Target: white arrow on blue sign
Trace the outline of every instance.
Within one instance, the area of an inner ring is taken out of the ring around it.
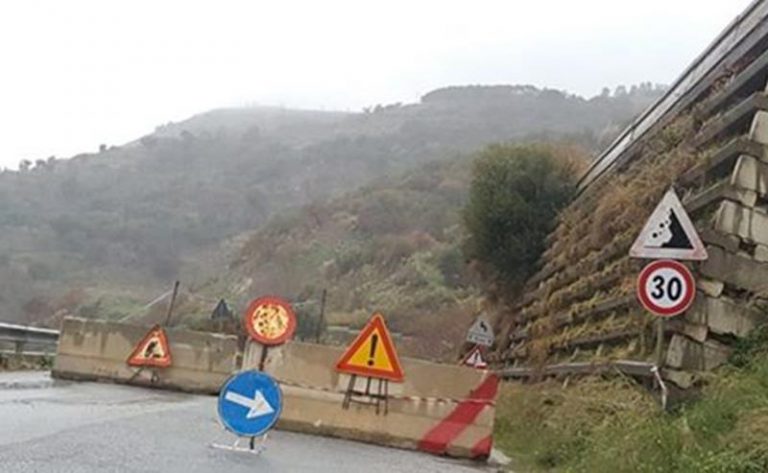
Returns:
[[[262,435],[272,428],[277,421],[282,409],[282,393],[278,384],[273,378],[259,371],[250,370],[239,373],[229,378],[220,391],[218,403],[218,411],[220,419],[226,428],[237,435],[245,437],[256,437]]]

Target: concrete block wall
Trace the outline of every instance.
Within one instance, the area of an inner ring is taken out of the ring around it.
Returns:
[[[54,377],[62,379],[115,382],[201,393],[216,393],[227,378],[238,369],[239,355],[237,338],[233,336],[173,329],[166,329],[173,363],[169,368],[143,369],[128,366],[126,361],[136,345],[148,332],[149,327],[114,322],[73,318],[65,318],[62,324],[57,352],[52,373]]]
[[[702,326],[706,330],[705,337],[692,337],[685,333],[674,335],[669,343],[666,355],[666,366],[671,369],[694,372],[710,370],[725,363],[732,350],[729,342],[735,337],[744,337],[765,319],[754,303],[766,297],[768,285],[768,209],[765,204],[768,198],[768,161],[765,156],[768,143],[768,112],[759,109],[753,111],[747,134],[738,138],[749,144],[749,153],[739,154],[735,159],[724,184],[726,189],[732,189],[736,192],[726,192],[707,206],[715,209],[709,222],[703,222],[709,255],[709,259],[696,265],[698,276],[702,279],[694,306],[683,316],[686,324]]]
[[[284,406],[278,427],[289,430],[337,437],[460,457],[483,458],[490,453],[495,408],[493,404],[496,392],[498,380],[488,372],[406,358],[401,359],[405,374],[404,383],[389,383],[388,411],[385,416],[383,409],[377,414],[374,406],[352,403],[348,410],[341,407],[350,377],[335,372],[335,364],[344,352],[341,348],[294,342],[268,349],[263,370],[280,381],[284,396]],[[263,347],[252,342],[244,354],[243,369],[258,369]],[[356,388],[362,391],[366,382],[365,378],[358,378]],[[372,385],[374,391],[379,387],[374,379]]]
[[[688,262],[696,277],[697,298],[690,310],[666,323],[663,335],[664,365],[662,373],[681,388],[693,385],[697,372],[712,369],[726,362],[736,340],[767,320],[768,294],[768,91],[765,83],[768,72],[768,49],[763,41],[759,51],[751,51],[737,62],[726,77],[718,77],[713,87],[703,84],[695,104],[666,121],[677,142],[647,136],[626,157],[626,163],[589,187],[562,213],[557,228],[548,238],[540,269],[527,283],[525,292],[511,309],[500,314],[496,328],[499,336],[489,359],[499,367],[532,369],[574,362],[600,362],[622,360],[656,363],[655,344],[657,335],[653,318],[635,301],[634,286],[643,261],[628,258],[627,252],[638,232],[629,221],[640,225],[656,204],[654,183],[669,181],[675,187],[707,247],[710,259],[703,262]],[[634,205],[612,205],[626,197],[630,190]]]

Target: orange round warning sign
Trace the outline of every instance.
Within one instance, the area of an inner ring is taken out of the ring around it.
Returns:
[[[270,296],[265,296],[252,301],[245,313],[244,320],[246,331],[256,341],[265,345],[280,345],[292,337],[295,331],[297,323],[295,313],[288,302],[278,297]]]

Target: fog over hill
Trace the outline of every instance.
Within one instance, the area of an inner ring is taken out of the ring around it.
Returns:
[[[453,159],[492,142],[527,140],[568,140],[595,151],[603,146],[632,118],[659,96],[660,89],[647,84],[587,99],[552,90],[543,90],[530,86],[476,86],[443,88],[426,94],[418,104],[375,105],[357,113],[290,110],[264,107],[212,110],[182,122],[160,125],[153,133],[121,146],[100,146],[98,152],[81,154],[70,159],[47,158],[22,162],[19,170],[0,173],[0,297],[3,319],[49,324],[65,314],[110,317],[129,316],[178,277],[190,288],[226,270],[229,254],[238,252],[242,233],[257,230],[274,216],[303,205],[339,197],[362,186],[399,176],[412,169],[429,174],[429,162]]]

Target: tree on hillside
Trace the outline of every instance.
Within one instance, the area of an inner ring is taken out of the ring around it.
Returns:
[[[484,276],[502,283],[506,288],[518,289],[533,271],[544,248],[544,239],[553,228],[558,211],[567,203],[573,194],[580,168],[584,161],[580,154],[572,149],[542,145],[492,145],[478,154],[473,165],[472,180],[469,199],[464,210],[464,221],[469,235],[464,250],[468,258],[479,263]]]

